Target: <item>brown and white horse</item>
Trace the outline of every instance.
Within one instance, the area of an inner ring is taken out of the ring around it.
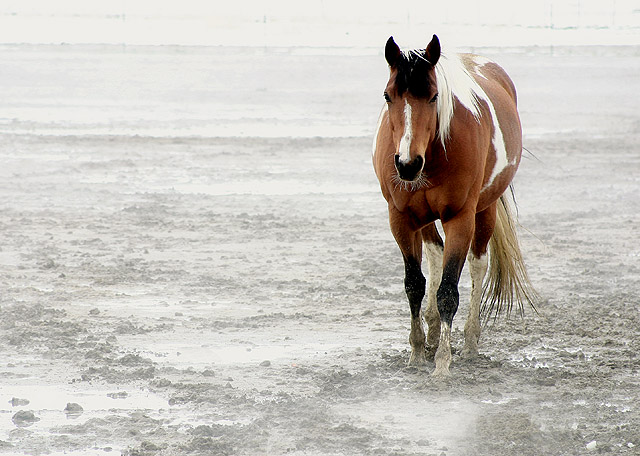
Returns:
[[[510,311],[515,302],[522,313],[525,300],[533,306],[536,296],[524,267],[506,192],[519,165],[522,148],[522,137],[514,84],[502,68],[488,59],[469,54],[442,56],[440,42],[435,34],[426,49],[402,52],[391,36],[386,44],[385,56],[390,69],[390,77],[384,92],[386,102],[379,119],[373,150],[373,162],[383,195],[388,203],[390,227],[404,258],[405,272],[405,289],[411,309],[410,365],[426,365],[425,335],[421,305],[425,292],[426,281],[421,269],[423,242],[428,262],[429,282],[424,318],[428,326],[426,344],[431,354],[435,354],[435,376],[447,376],[452,358],[450,338],[452,322],[459,304],[458,283],[467,256],[472,282],[470,309],[464,329],[463,357],[477,356],[480,331],[480,306],[484,296],[484,312]],[[441,237],[434,222],[439,219],[443,225],[445,242]],[[489,275],[483,288],[483,281],[488,269]]]

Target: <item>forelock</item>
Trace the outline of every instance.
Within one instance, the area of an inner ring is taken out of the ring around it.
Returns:
[[[431,96],[431,81],[429,77],[429,73],[434,67],[424,56],[424,50],[412,50],[401,54],[396,65],[396,77],[395,79],[396,89],[399,95],[409,92],[413,96],[419,98],[425,98]]]

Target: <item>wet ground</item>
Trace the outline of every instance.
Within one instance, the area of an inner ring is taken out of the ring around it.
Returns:
[[[450,380],[433,381],[429,371],[408,368],[409,311],[402,285],[403,263],[387,226],[386,208],[370,164],[371,140],[387,74],[380,53],[289,49],[61,47],[21,46],[3,48],[0,111],[0,190],[0,454],[131,455],[531,455],[640,454],[640,297],[640,146],[639,81],[640,55],[635,47],[477,50],[502,62],[518,86],[527,153],[515,182],[523,249],[532,280],[542,296],[541,314],[502,320],[483,329],[479,360],[467,361],[454,354]],[[460,309],[454,323],[453,350],[460,350],[469,290],[468,274],[463,274]]]

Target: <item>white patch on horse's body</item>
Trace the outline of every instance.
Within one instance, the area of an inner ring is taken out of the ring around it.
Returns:
[[[482,56],[474,55],[473,55],[471,60],[475,64],[476,68],[474,70],[475,73],[485,79],[488,80],[488,78],[477,70],[480,68],[486,65],[494,62],[487,58]]]
[[[373,139],[372,154],[374,156],[377,148],[377,139],[379,131],[381,127],[384,115],[388,110],[388,105],[384,104],[379,115]]]
[[[490,177],[485,187],[489,187],[497,176],[499,174],[512,163],[508,160],[506,148],[503,135],[493,103],[487,98],[486,100],[489,107],[494,128],[494,132],[492,142],[496,156],[496,160]]]
[[[494,133],[492,139],[492,144],[494,148],[496,156],[495,155],[496,160],[490,177],[484,188],[490,187],[496,177],[506,168],[514,164],[516,160],[509,161],[503,135],[493,103],[485,93],[485,100],[489,108],[493,125],[494,125]],[[484,77],[480,71],[476,68],[476,73],[481,76]],[[485,62],[490,62],[487,58]]]
[[[489,179],[484,188],[490,186],[499,173],[514,162],[508,160],[506,148],[502,132],[493,103],[465,65],[459,55],[449,58],[442,55],[435,68],[439,95],[437,103],[439,118],[439,138],[444,146],[449,134],[451,120],[453,116],[454,104],[454,98],[479,121],[481,116],[480,107],[480,100],[485,101],[489,109],[494,129],[492,143],[496,156],[496,161]],[[473,72],[482,78],[488,79],[477,69],[492,61],[479,56],[474,56],[472,60],[476,67]]]
[[[399,150],[398,150],[400,162],[406,164],[411,160],[410,152],[410,148],[413,137],[412,124],[412,109],[410,103],[405,98],[405,102],[404,113],[405,119],[404,132],[399,145]]]
[[[474,55],[473,54],[472,59],[475,64],[479,66],[483,66],[490,63],[493,63],[493,61],[483,56],[478,55]]]

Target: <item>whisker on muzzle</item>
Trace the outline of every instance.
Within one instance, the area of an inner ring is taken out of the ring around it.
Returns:
[[[423,188],[427,188],[432,185],[422,171],[415,180],[411,181],[403,180],[398,173],[395,173],[392,178],[395,186],[394,189],[396,190],[399,188],[405,191],[414,192]]]

